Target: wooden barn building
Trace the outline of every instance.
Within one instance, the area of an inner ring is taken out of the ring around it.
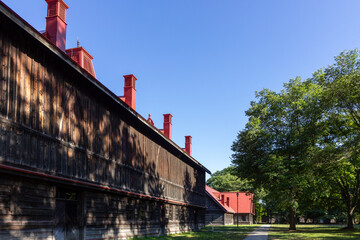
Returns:
[[[67,5],[61,0],[47,0],[46,32],[40,33],[0,1],[0,239],[119,239],[135,235],[154,235],[193,230],[203,227],[205,223],[205,173],[209,171],[191,156],[191,137],[186,136],[186,149],[181,148],[171,140],[171,114],[165,114],[164,130],[158,130],[150,119],[145,119],[135,111],[136,78],[132,75],[125,75],[124,97],[117,96],[100,83],[96,78],[91,55],[80,46],[72,49],[65,49]]]
[[[206,185],[206,204],[207,208],[205,221],[206,225],[219,225],[244,224],[252,224],[254,218],[255,213],[255,209],[253,201],[253,194],[245,192],[219,192],[212,188]]]
[[[231,225],[234,223],[233,220],[235,212],[231,207],[226,204],[222,204],[222,203],[223,202],[219,201],[219,196],[217,191],[213,189],[206,185],[206,195],[207,193],[206,200],[206,217],[205,219],[206,225]]]

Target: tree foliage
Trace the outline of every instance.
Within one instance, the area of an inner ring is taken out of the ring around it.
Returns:
[[[358,206],[360,190],[360,61],[358,49],[342,53],[335,58],[335,63],[314,73],[313,77],[302,82],[299,77],[284,84],[284,89],[278,93],[265,89],[256,94],[257,101],[252,102],[250,107],[246,114],[249,118],[245,128],[238,135],[232,146],[233,153],[233,161],[239,177],[247,179],[255,186],[263,188],[268,192],[267,200],[278,209],[289,209],[290,229],[295,229],[294,217],[297,210],[302,210],[304,214],[318,216],[321,207],[325,215],[330,206],[325,203],[330,203],[339,210],[338,205],[347,212],[348,228],[353,228],[353,217]]]
[[[299,205],[299,200],[304,198],[310,187],[315,181],[311,162],[318,128],[316,124],[317,120],[322,116],[318,111],[313,111],[312,106],[316,104],[317,96],[321,90],[318,86],[310,81],[306,81],[302,82],[300,77],[290,81],[284,85],[284,89],[279,93],[265,89],[256,94],[258,102],[252,102],[250,108],[245,114],[250,118],[245,129],[239,133],[237,138],[232,147],[233,153],[233,162],[237,167],[239,176],[250,180],[257,186],[262,187],[278,197],[277,202],[285,208],[289,209],[290,215],[290,228],[295,230],[295,221],[296,211]]]
[[[322,136],[327,141],[323,141],[321,147],[322,153],[321,157],[324,164],[320,170],[323,174],[323,178],[330,183],[329,186],[334,193],[338,193],[346,210],[348,219],[348,228],[353,228],[353,217],[355,210],[358,205],[360,188],[360,84],[360,63],[359,53],[358,49],[342,53],[335,58],[335,63],[320,71],[315,74],[313,79],[318,85],[322,86],[323,90],[321,101],[325,103],[323,107],[323,115],[322,122],[327,126]]]
[[[217,191],[224,192],[249,191],[251,190],[251,186],[250,186],[248,181],[240,178],[235,175],[235,168],[231,166],[216,172],[212,174],[212,177],[208,179],[206,184],[211,187],[217,190]]]

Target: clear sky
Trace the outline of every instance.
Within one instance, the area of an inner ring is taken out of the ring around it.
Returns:
[[[278,91],[286,81],[297,76],[308,79],[315,70],[333,63],[333,57],[342,51],[357,48],[360,42],[360,1],[356,0],[261,0],[83,0],[64,0],[70,8],[67,12],[67,48],[75,47],[78,38],[82,45],[94,58],[93,62],[98,80],[116,94],[123,95],[123,74],[134,74],[137,78],[137,111],[144,117],[151,113],[156,127],[162,128],[164,113],[171,113],[173,117],[173,141],[183,148],[185,135],[193,135],[193,156],[211,171],[221,170],[231,164],[231,146],[238,132],[245,127],[247,120],[244,112],[249,108],[250,101],[254,100],[255,91],[267,88]],[[45,30],[46,0],[4,0],[2,1],[38,30]]]

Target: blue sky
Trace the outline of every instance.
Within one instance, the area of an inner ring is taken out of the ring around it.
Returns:
[[[333,63],[333,57],[342,51],[358,48],[360,38],[360,0],[301,0],[295,1],[279,0],[133,0],[64,0],[70,8],[67,12],[67,48],[75,47],[78,38],[81,44],[94,58],[93,62],[98,80],[119,96],[123,94],[123,74],[134,74],[137,78],[137,111],[144,117],[151,113],[156,126],[162,129],[163,113],[173,114],[173,141],[183,148],[185,135],[193,135],[193,156],[213,172],[229,166],[231,162],[231,145],[239,131],[244,128],[247,120],[244,112],[249,108],[250,101],[254,100],[255,91],[267,88],[278,91],[282,88],[283,83],[297,76],[308,79],[315,70]],[[38,30],[45,30],[46,0],[4,0],[2,1]]]

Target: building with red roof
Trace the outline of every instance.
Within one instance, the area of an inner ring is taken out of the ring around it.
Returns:
[[[255,213],[255,208],[253,200],[253,194],[248,192],[220,192],[206,185],[206,205],[207,207],[205,220],[206,224],[218,225],[243,224],[252,224]]]

